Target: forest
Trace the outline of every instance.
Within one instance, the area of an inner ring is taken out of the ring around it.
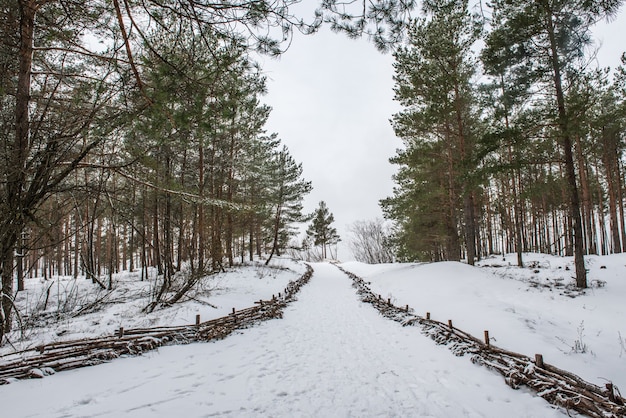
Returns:
[[[261,102],[266,89],[264,76],[255,59],[259,54],[277,56],[286,51],[295,30],[310,35],[324,22],[356,34],[399,25],[391,21],[408,10],[406,5],[383,5],[384,17],[370,18],[360,8],[350,24],[339,20],[343,8],[335,2],[323,2],[311,16],[297,17],[293,9],[300,1],[224,1],[218,2],[176,0],[154,1],[1,0],[0,5],[0,132],[0,277],[0,337],[12,327],[16,314],[13,301],[27,277],[84,276],[102,289],[114,287],[113,274],[123,270],[141,272],[140,279],[147,280],[149,271],[155,271],[158,288],[147,312],[164,303],[173,303],[202,277],[261,255],[268,261],[285,250],[294,222],[303,220],[301,200],[313,187],[302,177],[302,166],[295,161],[276,133],[267,133],[264,127],[271,109]],[[386,29],[376,35],[381,45],[387,42]],[[311,236],[324,247],[328,238],[317,239],[314,229]]]
[[[490,9],[470,10],[467,1],[423,1],[423,17],[410,22],[406,42],[395,50],[395,98],[404,109],[392,117],[393,128],[405,145],[390,161],[398,167],[393,195],[380,202],[387,218],[395,221],[391,241],[400,260],[467,260],[469,264],[489,254],[518,253],[517,264],[522,267],[524,251],[575,257],[576,286],[587,287],[584,254],[622,253],[626,240],[624,217],[624,160],[626,108],[626,57],[618,68],[596,68],[591,30],[598,21],[614,17],[619,12],[622,1],[593,2],[581,1],[522,1],[500,0],[490,2]]]
[[[577,256],[577,279],[584,280],[583,254],[620,252],[625,244],[622,167],[625,69],[591,70],[588,65],[589,30],[595,22],[618,13],[622,1],[492,1],[484,14],[474,15],[465,1],[414,1],[383,0],[350,2],[322,1],[311,15],[298,14],[299,0],[200,1],[172,0],[0,0],[0,214],[0,336],[11,329],[15,314],[13,301],[27,277],[83,276],[102,288],[114,286],[113,274],[121,270],[140,271],[142,281],[155,270],[158,289],[146,311],[176,300],[202,277],[262,255],[268,260],[287,251],[294,223],[312,219],[311,243],[326,253],[326,246],[339,240],[325,204],[313,215],[302,214],[302,199],[313,187],[277,135],[264,129],[271,109],[261,101],[266,88],[263,70],[255,61],[256,54],[277,56],[287,51],[295,30],[313,36],[322,23],[351,37],[367,36],[380,51],[392,51],[396,59],[396,97],[405,109],[393,117],[394,128],[406,147],[391,161],[399,166],[394,195],[382,202],[385,215],[395,223],[392,242],[397,260],[474,260],[486,254],[517,251],[533,251]]]

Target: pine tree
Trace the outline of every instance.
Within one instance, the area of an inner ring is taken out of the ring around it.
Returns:
[[[477,185],[474,176],[477,164],[474,157],[475,129],[475,98],[472,81],[476,66],[470,50],[480,35],[480,26],[467,10],[467,1],[451,0],[445,2],[427,1],[422,5],[429,18],[417,20],[409,29],[408,45],[400,48],[395,54],[395,97],[405,109],[393,117],[393,124],[396,135],[403,139],[407,150],[391,161],[402,165],[396,180],[398,184],[394,199],[383,202],[389,216],[398,221],[400,230],[396,235],[401,248],[407,250],[406,256],[411,258],[410,247],[414,250],[413,257],[421,257],[429,252],[432,259],[459,260],[461,251],[459,238],[463,235],[468,262],[473,265],[476,254],[476,217],[474,213]],[[465,226],[460,234],[460,225]]]
[[[273,216],[270,220],[269,229],[272,233],[271,251],[266,262],[267,266],[274,254],[280,255],[280,250],[285,248],[289,239],[294,233],[289,226],[296,222],[302,222],[304,218],[302,211],[302,200],[312,189],[311,183],[302,179],[302,164],[297,164],[289,153],[287,147],[283,146],[281,150],[275,153],[272,163],[273,169],[272,183],[269,202],[273,209]]]
[[[96,148],[117,132],[117,109],[114,102],[120,87],[120,80],[112,62],[98,59],[95,54],[85,54],[82,48],[83,35],[88,29],[96,35],[107,31],[102,4],[88,5],[82,2],[51,2],[19,0],[3,3],[0,9],[8,41],[2,49],[14,63],[8,66],[3,64],[2,103],[11,109],[12,117],[5,120],[9,127],[0,147],[3,151],[0,186],[2,219],[0,223],[0,275],[2,279],[2,288],[0,292],[0,343],[4,331],[10,331],[11,320],[15,247],[29,226],[38,223],[41,209],[50,196],[64,188],[66,180]]]
[[[337,244],[340,240],[337,230],[331,225],[334,221],[334,215],[329,210],[325,202],[320,200],[318,208],[312,214],[312,220],[306,232],[308,237],[312,238],[313,244],[321,247],[321,255],[324,260],[328,257],[328,248],[332,245]]]

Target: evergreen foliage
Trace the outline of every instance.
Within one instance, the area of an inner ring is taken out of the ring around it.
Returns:
[[[340,240],[340,238],[335,227],[332,226],[334,219],[334,215],[329,210],[325,202],[320,200],[318,208],[310,215],[312,220],[306,232],[308,238],[312,240],[313,244],[320,247],[321,251],[321,259],[328,259],[328,251],[331,246],[337,244]],[[332,249],[331,251],[331,258],[332,256]]]
[[[473,264],[475,252],[475,218],[473,201],[477,192],[474,174],[478,166],[473,154],[477,126],[475,122],[475,97],[471,82],[477,66],[470,52],[480,33],[480,26],[467,10],[467,2],[454,0],[443,2],[424,2],[424,11],[429,17],[416,20],[409,29],[408,43],[395,53],[395,97],[405,109],[393,117],[395,134],[402,138],[406,149],[390,161],[401,166],[395,179],[399,185],[392,198],[382,201],[384,211],[399,222],[401,226],[395,238],[402,259],[458,260],[461,255],[461,239],[465,242],[469,261]]]
[[[525,250],[575,255],[576,285],[587,287],[583,254],[623,251],[626,238],[623,189],[624,123],[624,66],[613,70],[589,70],[590,27],[598,20],[616,15],[623,2],[533,1],[500,0],[490,3],[483,16],[490,18],[482,30],[480,19],[467,12],[467,1],[423,2],[424,18],[415,20],[409,28],[407,42],[396,51],[396,98],[404,109],[393,117],[393,127],[406,146],[390,161],[399,166],[393,196],[380,201],[386,217],[395,221],[394,242],[398,257],[403,260],[455,260],[465,256],[470,264],[474,256],[515,251],[521,267]],[[479,45],[480,63],[471,54]]]

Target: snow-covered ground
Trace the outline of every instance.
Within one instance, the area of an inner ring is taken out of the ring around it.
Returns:
[[[451,353],[421,334],[417,327],[403,327],[382,317],[370,306],[360,302],[347,276],[330,264],[316,264],[314,274],[309,284],[303,287],[296,301],[285,310],[283,319],[269,321],[216,342],[165,347],[140,357],[118,359],[107,364],[61,373],[38,380],[19,381],[0,388],[0,403],[3,417],[77,417],[81,416],[132,417],[212,416],[257,417],[553,417],[565,416],[541,399],[523,390],[515,391],[506,386],[500,376]],[[450,275],[460,271],[470,272],[475,269],[449,264],[443,268]],[[398,266],[388,267],[398,281]],[[420,292],[431,292],[425,281]],[[415,273],[417,269],[404,266],[406,270]],[[474,273],[479,279],[484,273]]]
[[[626,395],[626,254],[586,257],[589,283],[593,286],[582,293],[573,288],[573,259],[536,254],[524,254],[525,268],[516,267],[516,254],[509,254],[506,258],[494,257],[481,261],[478,268],[459,263],[365,265],[357,262],[344,263],[343,267],[370,282],[372,291],[392,300],[400,307],[408,304],[423,316],[429,311],[432,318],[445,322],[452,318],[454,326],[483,339],[483,330],[489,330],[493,345],[533,357],[537,353],[543,354],[545,362],[578,374],[586,380],[601,386],[610,380]]]
[[[252,306],[260,299],[267,300],[282,291],[290,281],[298,279],[306,270],[306,265],[287,259],[274,258],[269,267],[260,262],[238,267],[206,278],[181,302],[166,308],[158,308],[150,313],[143,312],[160,281],[156,285],[154,279],[141,281],[138,272],[115,275],[113,291],[104,290],[83,278],[60,277],[53,280],[25,279],[26,290],[17,294],[16,304],[26,325],[22,332],[18,327],[9,337],[11,343],[0,347],[0,354],[28,348],[50,342],[112,334],[122,326],[126,329],[143,327],[194,324],[198,313],[203,321],[228,315],[233,308],[240,309]],[[101,301],[92,308],[93,301]]]
[[[314,264],[315,274],[285,311],[283,319],[269,321],[216,342],[164,347],[139,357],[122,358],[102,365],[61,373],[38,380],[19,381],[0,387],[1,417],[160,416],[306,417],[391,416],[427,417],[545,417],[566,415],[527,391],[510,389],[499,375],[471,363],[467,357],[458,357],[421,334],[418,327],[401,327],[398,323],[384,319],[369,305],[360,303],[348,277],[331,264]],[[341,266],[368,280],[373,291],[401,306],[408,304],[419,314],[430,312],[433,319],[453,320],[455,326],[481,338],[487,328],[495,345],[531,356],[541,352],[546,362],[578,374],[599,386],[609,380],[626,393],[626,254],[586,258],[591,288],[581,293],[574,288],[572,259],[525,253],[526,268],[515,267],[515,255],[487,258],[474,268],[461,263],[367,265],[350,261]],[[12,344],[0,348],[4,353],[49,341],[110,334],[118,328],[194,323],[196,313],[205,321],[271,297],[304,272],[304,264],[279,259],[272,269],[257,264],[208,278],[190,300],[149,314],[142,313],[154,285],[127,274],[116,277],[114,292],[108,294],[83,279],[52,281],[28,279],[26,292],[20,292],[18,301],[23,313],[50,321],[47,327],[29,327],[23,342],[13,333]],[[93,300],[104,297],[104,304],[96,311],[79,314]],[[46,309],[42,310],[47,288],[51,288]]]

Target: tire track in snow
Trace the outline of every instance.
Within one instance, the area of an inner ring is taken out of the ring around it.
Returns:
[[[8,411],[8,416],[74,417],[79,416],[144,416],[320,417],[546,417],[563,415],[553,410],[542,400],[521,391],[514,391],[502,384],[500,377],[451,354],[411,327],[403,327],[382,317],[371,307],[359,301],[349,279],[333,265],[317,263],[310,283],[302,288],[295,303],[285,309],[283,319],[266,322],[221,341],[162,348],[143,357],[119,360],[100,366],[63,373],[42,380],[17,382],[0,390],[0,403],[6,395],[12,406],[23,400],[24,408]],[[48,401],[43,407],[27,400],[39,397]],[[80,384],[87,380],[93,385]],[[26,384],[28,389],[17,390]]]

